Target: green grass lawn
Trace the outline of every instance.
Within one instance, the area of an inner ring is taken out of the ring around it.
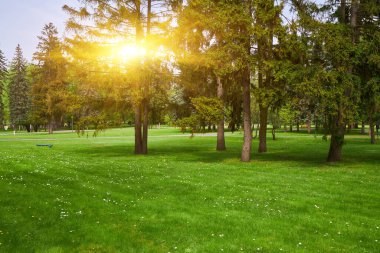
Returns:
[[[109,130],[95,138],[78,137],[75,133],[5,135],[0,132],[0,252],[203,252],[380,252],[380,145],[369,145],[368,136],[353,135],[348,137],[342,162],[338,164],[329,164],[325,162],[329,145],[318,136],[302,134],[278,133],[276,141],[268,140],[268,154],[257,154],[257,140],[253,141],[253,159],[251,163],[239,162],[242,133],[227,134],[226,141],[228,150],[224,152],[215,152],[216,138],[212,136],[190,138],[174,129],[152,129],[149,141],[149,156],[137,156],[133,154],[133,129]],[[54,143],[53,148],[35,146],[41,143]]]

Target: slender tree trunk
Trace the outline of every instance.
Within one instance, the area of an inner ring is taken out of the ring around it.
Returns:
[[[218,123],[217,134],[217,145],[216,150],[218,151],[222,151],[226,150],[224,132],[224,114],[223,116]],[[222,102],[224,93],[223,87],[223,84],[219,76],[217,76],[217,85],[218,83],[217,92],[217,96]]]
[[[365,123],[363,120],[361,123],[361,134],[365,134]]]
[[[259,140],[259,145],[258,152],[261,153],[267,152],[266,141],[267,125],[268,109],[269,108],[260,106],[260,121]]]
[[[250,73],[249,68],[250,67],[246,66],[243,71],[242,75],[243,75],[242,81],[243,89],[243,118],[244,136],[244,140],[242,148],[241,161],[245,162],[249,162],[251,158],[251,146],[252,142],[251,125],[251,119],[250,98]]]
[[[143,100],[143,127],[142,146],[142,154],[147,154],[148,152],[148,138],[149,120],[149,109],[148,94],[149,91],[147,91],[149,89],[148,86],[147,84],[145,88],[146,90],[145,96],[147,97]]]
[[[138,103],[135,108],[135,127],[134,125],[135,131],[135,154],[141,154],[143,153],[142,144],[142,126],[141,119],[142,115],[141,108],[141,103]]]
[[[298,120],[297,119],[296,126],[296,132],[299,132],[300,130],[300,124]]]
[[[308,112],[307,119],[307,129],[309,135],[311,132],[311,114],[312,113]]]
[[[55,126],[55,121],[54,117],[51,117],[49,122],[48,125],[48,132],[49,134],[53,134]]]
[[[260,128],[260,124],[257,124],[255,131],[255,137],[254,135],[253,139],[256,139],[258,135],[258,132]]]
[[[272,129],[272,139],[275,140],[276,140],[276,131],[274,127]]]
[[[319,124],[318,119],[315,115],[315,120],[314,118],[315,124],[315,132],[316,134],[319,130]]]
[[[142,124],[143,104],[142,99],[138,99],[140,100],[136,102],[135,107],[135,126],[134,124],[135,132],[135,154],[143,154],[143,147],[142,128]],[[136,41],[137,44],[140,43],[143,38],[143,31],[141,13],[141,1],[139,0],[134,2],[136,11],[135,23]],[[141,96],[143,97],[141,80],[140,79],[140,83],[138,83],[138,87],[137,88],[139,91]]]
[[[142,100],[143,104],[142,106],[143,112],[143,127],[142,146],[142,154],[147,154],[148,152],[148,139],[149,119],[149,90],[150,80],[150,76],[149,74],[148,81],[145,81],[144,86],[144,99]],[[147,18],[146,35],[148,36],[150,35],[151,25],[151,12],[152,0],[148,0],[147,3]],[[146,64],[150,64],[149,60]]]
[[[371,116],[370,118],[370,123],[369,121],[370,127],[370,134],[371,144],[375,144],[376,143],[375,132],[375,125],[373,120]]]

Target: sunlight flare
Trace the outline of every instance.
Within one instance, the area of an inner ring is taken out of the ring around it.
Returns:
[[[127,61],[132,60],[138,58],[145,57],[147,54],[147,49],[144,47],[140,45],[132,44],[124,44],[126,45],[122,45],[118,50],[117,55],[122,61]]]

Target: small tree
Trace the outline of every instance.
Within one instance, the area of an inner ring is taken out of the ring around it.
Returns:
[[[3,128],[5,122],[4,121],[4,105],[3,96],[5,89],[5,80],[7,75],[7,71],[6,60],[4,55],[2,51],[0,49],[0,127]]]

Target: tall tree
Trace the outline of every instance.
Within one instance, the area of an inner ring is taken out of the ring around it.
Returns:
[[[33,59],[37,61],[37,65],[33,70],[32,99],[31,117],[36,129],[39,124],[47,123],[49,133],[52,133],[58,123],[62,118],[64,114],[70,107],[70,99],[68,91],[68,86],[65,80],[66,76],[66,61],[63,56],[62,46],[58,36],[58,32],[55,26],[51,22],[50,24],[45,25],[38,39],[40,40],[37,49],[38,51],[34,53]]]
[[[341,56],[336,57],[332,56],[334,66],[338,72],[343,69],[346,73],[343,72],[339,73],[342,85],[344,85],[339,96],[336,113],[329,115],[329,126],[331,133],[331,138],[330,147],[327,160],[330,162],[336,162],[341,160],[342,149],[344,142],[344,138],[349,117],[350,103],[347,103],[351,98],[354,91],[353,89],[354,79],[354,68],[353,63],[345,61]],[[350,13],[346,13],[347,7],[346,1],[342,0],[340,5],[339,14],[339,24],[344,28],[346,27],[350,29],[349,35],[352,44],[348,46],[348,50],[346,50],[348,59],[353,57],[350,54],[358,40],[358,22],[359,0],[351,0]],[[340,45],[350,44],[346,42]],[[339,48],[335,48],[332,50],[339,50]],[[343,30],[343,35],[348,35],[344,32]],[[330,44],[337,43],[335,42]]]
[[[30,101],[29,97],[30,91],[30,87],[29,83],[27,79],[27,70],[26,61],[23,57],[21,46],[17,45],[15,54],[10,66],[9,87],[9,98],[10,116],[10,120],[13,127],[16,131],[17,126],[23,125],[29,130],[28,114],[30,107]]]
[[[274,95],[273,97],[275,82],[273,72],[273,61],[275,60],[274,53],[274,41],[276,34],[281,26],[281,20],[280,15],[283,7],[282,4],[276,6],[274,0],[261,0],[259,1],[255,1],[254,10],[255,23],[253,28],[257,43],[257,54],[256,54],[258,73],[258,99],[260,115],[259,147],[258,149],[259,153],[267,151],[266,139],[268,119],[268,109],[274,102]]]
[[[370,126],[370,141],[373,145],[376,141],[375,136],[375,125],[377,120],[378,122],[380,115],[380,38],[380,1],[373,1],[363,0],[360,5],[358,22],[360,29],[359,33],[356,35],[359,37],[358,42],[358,52],[356,60],[358,73],[361,79],[361,105],[363,117],[367,119]]]
[[[5,82],[7,74],[7,66],[6,59],[2,51],[0,49],[0,127],[2,128],[4,125],[5,124],[4,119],[4,106],[3,97],[5,89]]]

